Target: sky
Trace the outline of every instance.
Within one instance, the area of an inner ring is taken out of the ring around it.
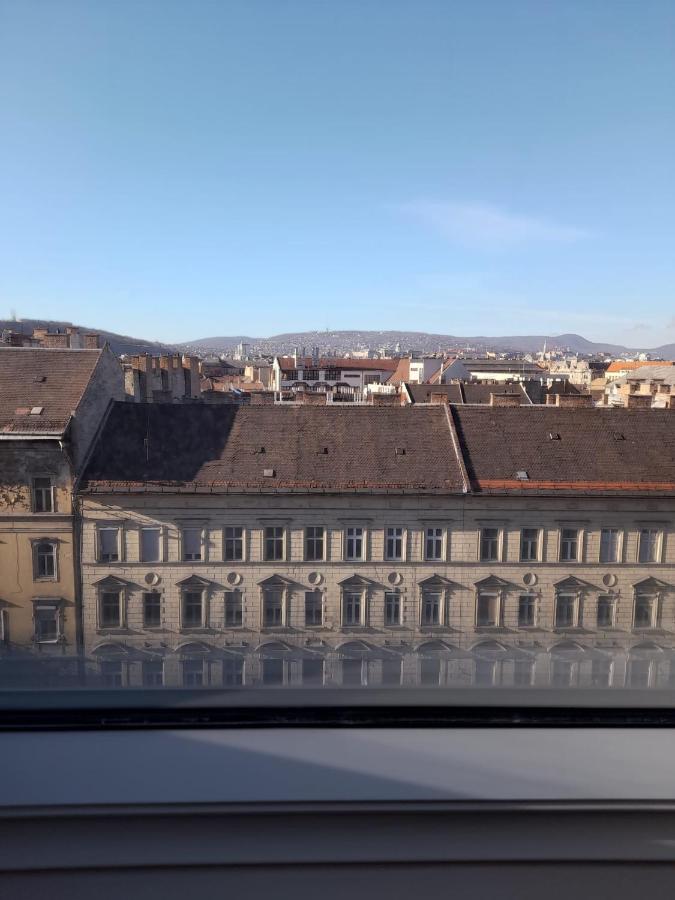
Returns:
[[[151,339],[177,342],[215,335],[265,336],[286,331],[325,329],[417,330],[462,335],[556,334],[575,331],[591,339],[648,347],[675,341],[675,2],[668,0],[171,0],[0,0],[0,317],[56,318]]]

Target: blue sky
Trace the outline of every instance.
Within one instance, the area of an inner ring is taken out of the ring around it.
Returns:
[[[160,340],[184,340],[218,334],[262,335],[315,328],[402,328],[460,334],[581,333],[588,337],[648,347],[675,340],[675,9],[673,0],[465,0],[213,0],[39,0],[0,0],[0,316],[53,317]]]

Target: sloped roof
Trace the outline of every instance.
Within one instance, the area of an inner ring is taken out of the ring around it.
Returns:
[[[317,369],[360,370],[394,371],[398,368],[399,358],[368,359],[359,359],[331,357],[319,359],[317,363],[310,357],[300,358],[296,361],[294,357],[277,357],[280,368],[284,371],[294,370],[298,368]]]
[[[641,367],[660,366],[666,365],[671,366],[675,364],[667,361],[631,361],[615,360],[607,367],[606,372],[610,373],[626,371],[632,371]]]
[[[479,382],[466,382],[461,385],[463,396],[463,402],[467,404],[474,404],[489,405],[491,394],[499,395],[510,394],[515,394],[519,396],[521,404],[529,404],[530,400],[523,387],[520,383],[491,384]]]
[[[431,407],[358,407],[264,406],[236,407],[195,404],[135,404],[115,403],[82,481],[84,491],[200,491],[227,492],[322,491],[463,492],[464,482],[454,448],[446,409]]]
[[[6,347],[0,349],[0,434],[35,435],[63,435],[81,399],[103,351],[99,349],[84,350]],[[42,411],[31,415],[31,410]]]
[[[406,383],[406,387],[413,404],[424,404],[431,403],[431,394],[446,394],[450,403],[463,403],[460,383],[442,384],[414,384]]]
[[[675,494],[675,412],[670,410],[577,408],[571,409],[535,405],[515,408],[454,406],[450,408],[472,489],[481,493],[518,493]],[[519,479],[517,473],[526,473],[526,479]]]

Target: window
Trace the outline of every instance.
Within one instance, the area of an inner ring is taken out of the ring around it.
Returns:
[[[302,680],[303,684],[314,685],[319,685],[323,684],[324,678],[324,659],[306,658],[302,660]]]
[[[100,595],[99,608],[99,624],[101,628],[119,628],[122,624],[122,592],[119,590],[103,590]]]
[[[497,627],[500,623],[500,602],[501,598],[499,592],[490,592],[480,591],[477,598],[476,624],[480,627]]]
[[[388,686],[398,686],[401,682],[401,678],[402,664],[400,659],[386,659],[382,661],[382,684]]]
[[[533,662],[529,659],[517,659],[514,663],[514,685],[520,687],[530,686],[533,682],[534,668]]]
[[[613,665],[611,659],[596,658],[591,661],[591,686],[596,687],[608,687],[612,684]]]
[[[279,588],[268,588],[264,590],[263,599],[263,627],[279,627],[284,624],[283,607],[283,589]]]
[[[637,594],[635,598],[634,613],[634,628],[655,628],[657,625],[657,599],[654,595],[642,594]]]
[[[551,659],[551,668],[550,683],[552,687],[565,688],[576,686],[578,684],[579,672],[579,664],[577,661],[559,657]]]
[[[267,561],[280,561],[284,559],[284,528],[279,526],[269,526],[264,528],[264,559]]]
[[[117,527],[101,527],[98,532],[98,539],[99,553],[98,558],[100,562],[117,562],[120,558],[120,529]]]
[[[244,662],[241,658],[232,657],[223,660],[222,669],[223,674],[222,681],[223,685],[228,686],[237,686],[243,684],[243,678]]]
[[[359,591],[352,591],[348,590],[343,593],[343,626],[359,626],[363,624],[363,615],[364,611],[363,594]]]
[[[123,687],[123,665],[121,661],[115,660],[107,660],[100,663],[100,669],[102,681],[105,687]]]
[[[618,563],[620,560],[620,531],[615,528],[602,528],[600,538],[600,548],[599,561],[602,563]]]
[[[239,526],[227,526],[224,530],[224,557],[225,561],[241,561],[244,557],[243,536],[244,528]]]
[[[598,597],[597,618],[597,628],[610,628],[614,626],[614,614],[615,606],[613,597],[608,595]]]
[[[653,686],[654,682],[654,661],[649,659],[631,658],[628,663],[627,672],[629,686],[633,688],[648,688]]]
[[[200,687],[206,685],[206,680],[204,676],[204,660],[200,659],[185,659],[182,663],[182,678],[184,687]]]
[[[323,599],[320,591],[311,591],[305,592],[305,626],[321,626],[323,623]]]
[[[577,529],[571,528],[563,528],[561,532],[560,553],[560,561],[575,562],[579,560],[579,533]]]
[[[241,627],[243,623],[243,606],[242,595],[240,591],[226,591],[224,598],[224,619],[225,627]]]
[[[367,664],[365,660],[357,659],[343,659],[341,664],[342,676],[342,684],[352,686],[362,686],[367,684]]]
[[[481,528],[480,539],[480,561],[499,561],[499,529],[495,527]]]
[[[157,592],[147,592],[143,594],[143,625],[147,628],[154,628],[161,626],[161,595]]]
[[[536,599],[535,595],[526,594],[519,596],[518,613],[518,627],[533,627],[536,623]]]
[[[638,561],[641,563],[655,563],[659,562],[660,554],[660,530],[651,528],[646,528],[640,530],[639,539]]]
[[[421,617],[421,624],[424,626],[438,626],[442,624],[442,611],[443,595],[441,591],[426,590],[422,592]]]
[[[474,684],[481,686],[490,686],[497,683],[497,661],[493,660],[477,658],[475,662]]]
[[[386,529],[385,550],[385,558],[388,560],[403,560],[403,527],[390,527]]]
[[[401,624],[401,600],[400,593],[396,591],[390,591],[385,593],[384,600],[384,624],[387,626],[397,626]]]
[[[431,561],[441,561],[443,558],[443,533],[444,529],[440,527],[427,527],[425,534],[425,559]]]
[[[265,685],[271,686],[278,685],[283,685],[285,678],[285,671],[284,659],[262,659],[261,669],[262,681]]]
[[[202,561],[202,530],[198,528],[189,527],[191,528],[184,528],[182,532],[182,559],[185,561]]]
[[[420,661],[420,684],[424,686],[438,686],[441,681],[441,660],[433,658],[422,658]]]
[[[33,509],[34,513],[49,513],[54,512],[54,500],[52,480],[48,477],[37,477],[33,479],[32,487]]]
[[[305,529],[305,560],[310,561],[319,561],[324,559],[324,528],[321,526],[310,526]]]
[[[34,607],[34,638],[37,643],[54,643],[58,641],[60,634],[60,611],[57,605],[51,604],[39,604]]]
[[[578,623],[577,619],[578,603],[578,598],[576,594],[566,593],[561,593],[556,595],[555,618],[555,626],[559,628],[565,628],[576,627]]]
[[[345,558],[348,560],[359,561],[364,559],[364,529],[361,527],[348,527],[346,530],[346,551]]]
[[[181,624],[183,628],[199,628],[204,626],[204,599],[202,590],[184,590],[182,594],[182,619]]]
[[[164,665],[162,660],[143,661],[142,667],[143,687],[161,687],[164,683]]]
[[[521,533],[520,560],[524,562],[531,562],[538,561],[539,557],[539,528],[522,528]]]
[[[46,541],[42,541],[34,545],[35,563],[35,579],[45,579],[56,580],[57,576],[57,568],[56,561],[57,549],[56,544]]]
[[[157,562],[161,560],[160,549],[160,544],[161,532],[160,528],[152,527],[145,527],[141,529],[140,538],[140,562]]]

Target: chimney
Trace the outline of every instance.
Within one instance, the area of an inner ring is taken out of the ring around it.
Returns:
[[[651,395],[628,395],[626,398],[626,408],[651,408],[652,404],[652,396]]]
[[[270,391],[261,391],[259,392],[251,392],[250,397],[250,405],[274,405],[274,392]]]
[[[304,405],[325,406],[327,402],[327,394],[323,393],[315,393],[304,391],[297,394],[297,402]]]
[[[67,349],[70,345],[70,335],[63,333],[47,333],[43,340],[43,346],[46,348],[52,348]]]
[[[593,397],[589,394],[565,394],[561,395],[556,395],[556,406],[563,408],[584,408],[593,407]]]
[[[447,393],[443,392],[430,392],[430,403],[434,405],[449,404],[449,397]]]
[[[400,405],[400,400],[397,394],[386,394],[372,393],[372,406],[393,406]]]
[[[100,349],[100,335],[97,333],[90,332],[92,333],[85,333],[83,336],[83,345],[85,349]]]
[[[499,407],[517,407],[521,405],[521,395],[517,393],[508,393],[500,394],[490,393],[490,406]]]

